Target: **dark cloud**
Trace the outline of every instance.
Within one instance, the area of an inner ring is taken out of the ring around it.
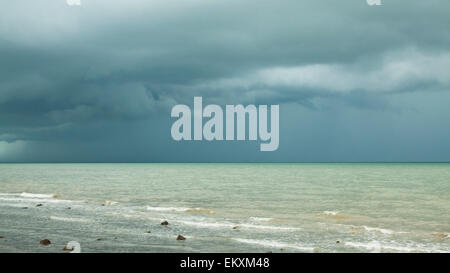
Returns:
[[[378,159],[409,160],[408,147],[404,148],[404,157],[384,156],[381,147],[365,150],[350,157],[340,139],[354,139],[356,129],[374,134],[361,137],[359,141],[363,146],[374,140],[392,150],[392,145],[377,138],[381,134],[389,136],[389,124],[399,115],[407,115],[396,126],[406,126],[404,131],[391,135],[392,142],[398,144],[414,139],[409,132],[408,119],[417,119],[414,113],[422,111],[430,136],[417,141],[425,144],[448,135],[447,131],[429,121],[438,119],[443,127],[450,114],[448,109],[433,107],[450,88],[450,31],[447,12],[450,8],[449,1],[386,1],[382,7],[370,7],[363,1],[241,1],[167,0],[147,1],[83,1],[80,7],[70,7],[63,1],[32,1],[19,0],[3,3],[0,12],[0,146],[0,161],[42,160],[47,161],[152,161],[263,160],[353,160]],[[206,103],[233,103],[280,104],[288,110],[283,112],[292,123],[283,122],[280,150],[270,154],[255,153],[252,145],[213,143],[202,144],[174,143],[170,137],[170,108],[177,103],[192,104],[193,96],[204,96]],[[320,138],[306,138],[292,117],[307,116],[321,124],[306,123],[307,131],[317,132],[317,127],[332,128],[334,116],[352,111],[356,114],[340,124],[345,131],[329,131],[328,149],[322,149]],[[440,154],[434,147],[423,151],[427,159],[449,159],[448,149]],[[369,124],[357,121],[366,115],[374,115],[376,122]],[[300,152],[305,146],[315,147],[317,154]],[[209,149],[217,150],[217,156],[212,157]],[[295,139],[303,139],[300,147]],[[409,99],[418,96],[423,99]]]

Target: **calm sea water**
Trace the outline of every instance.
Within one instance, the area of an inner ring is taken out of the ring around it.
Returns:
[[[80,242],[83,252],[341,252],[450,252],[450,164],[0,164],[0,237],[0,252],[61,252],[66,242],[74,240]],[[51,239],[52,245],[42,247],[38,242],[45,238]],[[176,241],[178,234],[186,237],[186,241]],[[170,224],[166,227],[159,224],[166,219]]]

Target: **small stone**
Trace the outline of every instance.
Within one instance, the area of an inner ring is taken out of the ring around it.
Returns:
[[[70,210],[71,208],[72,207],[68,207],[66,208]]]
[[[184,236],[180,235],[178,235],[177,240],[186,240],[186,238]]]
[[[44,239],[40,241],[40,244],[46,246],[51,244],[51,241],[47,239]]]
[[[341,241],[336,241],[336,244],[339,244],[340,242]]]
[[[0,239],[3,239],[4,237],[5,236],[0,236]]]
[[[37,204],[36,207],[44,206],[43,205],[43,204]]]
[[[97,238],[97,242],[98,241],[104,240],[101,238]]]
[[[168,221],[163,221],[161,224],[161,225],[166,226],[169,224]]]
[[[240,228],[241,227],[237,226],[235,226],[231,229],[236,230]]]

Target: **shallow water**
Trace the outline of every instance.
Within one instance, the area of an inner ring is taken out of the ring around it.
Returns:
[[[0,252],[61,252],[66,242],[74,240],[80,242],[83,252],[343,252],[450,252],[450,164],[416,164],[0,164],[0,237]],[[51,246],[40,246],[39,241],[45,238],[52,240]],[[170,223],[167,227],[159,225],[164,219]],[[175,240],[180,233],[187,241]]]

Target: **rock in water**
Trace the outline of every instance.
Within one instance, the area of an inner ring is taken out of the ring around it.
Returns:
[[[5,236],[0,236],[0,239],[3,239],[4,237]]]
[[[44,206],[42,204],[37,204],[36,207]]]
[[[186,240],[186,238],[184,236],[180,235],[178,235],[177,240]]]
[[[161,224],[161,225],[166,226],[169,224],[168,221],[163,221]]]
[[[46,246],[51,244],[51,241],[47,239],[44,239],[40,241],[40,244]]]

